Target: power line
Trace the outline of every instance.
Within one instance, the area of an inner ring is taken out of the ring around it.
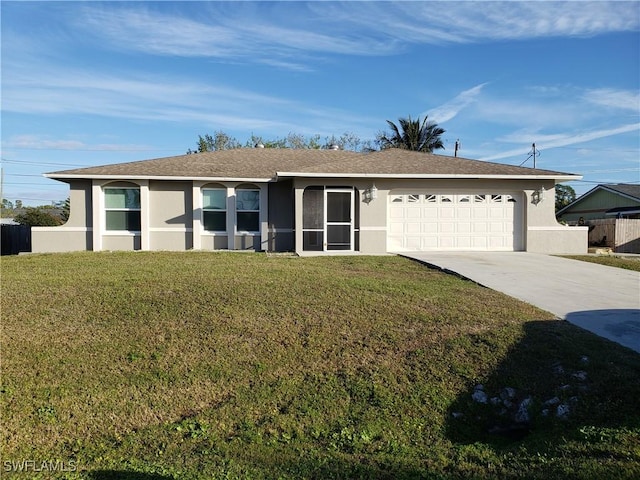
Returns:
[[[11,176],[30,177],[42,177],[42,175],[40,174],[19,174],[9,173],[5,173],[5,176]]]
[[[533,158],[533,167],[535,170],[536,166],[536,160],[537,156],[540,156],[540,152],[536,148],[536,147],[535,143],[532,143],[532,151],[529,152],[529,155],[526,160],[525,160],[518,166],[523,166],[529,159]]]
[[[59,166],[63,166],[81,168],[86,165],[72,164],[58,163],[44,162],[22,161],[6,159],[7,158],[1,158],[1,161],[5,163],[15,164],[22,165],[40,165]]]
[[[87,151],[96,152],[94,151],[103,152],[143,152],[147,151],[151,152],[155,151],[160,152],[173,152],[178,149],[172,148],[102,148],[98,147],[90,148],[77,148],[55,147],[31,147],[10,146],[4,147],[8,150],[27,150],[46,151],[50,150],[57,151]]]

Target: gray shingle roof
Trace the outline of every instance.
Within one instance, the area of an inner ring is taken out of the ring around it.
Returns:
[[[633,197],[638,200],[640,200],[640,184],[636,185],[628,184],[605,184],[601,186],[608,189],[628,196]]]
[[[85,177],[154,177],[275,179],[278,173],[312,174],[316,176],[325,173],[333,176],[342,174],[346,176],[371,175],[415,176],[426,175],[446,176],[469,175],[494,176],[571,176],[571,174],[454,157],[395,149],[366,153],[338,150],[283,149],[260,148],[241,148],[230,150],[209,152],[61,171],[49,173],[48,177],[59,179]]]

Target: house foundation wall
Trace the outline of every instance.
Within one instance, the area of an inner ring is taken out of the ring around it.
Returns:
[[[193,235],[191,231],[186,231],[183,229],[174,229],[177,231],[169,231],[165,230],[161,231],[151,231],[149,242],[150,250],[158,250],[181,251],[191,249],[193,244]]]
[[[81,251],[92,250],[92,239],[93,237],[91,229],[84,227],[32,227],[31,232],[32,236],[31,245],[31,252],[46,253]]]
[[[538,227],[532,226],[527,229],[527,252],[550,254],[574,254],[572,255],[586,254],[588,250],[587,242],[588,234],[588,227],[565,227],[561,226],[553,227]]]

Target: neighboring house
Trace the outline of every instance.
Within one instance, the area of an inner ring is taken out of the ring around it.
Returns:
[[[333,150],[242,148],[55,172],[44,176],[70,184],[70,218],[64,226],[33,228],[33,252],[85,250],[226,250],[291,251],[302,254],[358,252],[372,254],[418,250],[487,250],[562,253],[585,253],[587,249],[587,228],[559,226],[554,215],[554,184],[582,178],[578,175],[395,149],[367,153]]]
[[[587,225],[589,229],[588,238],[589,246],[610,248],[617,253],[640,253],[640,185],[626,184],[603,184],[597,186],[581,196],[571,203],[557,212],[558,221],[572,225]]]
[[[640,185],[626,184],[601,184],[587,192],[568,205],[558,211],[556,215],[559,221],[570,223],[584,222],[595,219],[618,218],[640,218]]]

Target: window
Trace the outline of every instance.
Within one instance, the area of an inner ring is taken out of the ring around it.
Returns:
[[[407,198],[408,203],[416,203],[420,201],[420,195],[418,194],[409,194]]]
[[[220,188],[214,188],[210,189],[203,189],[203,222],[205,231],[218,232],[226,232],[227,228],[227,196],[226,189]]]
[[[437,201],[437,196],[433,194],[426,194],[425,197],[425,201],[428,203],[436,203]]]
[[[108,187],[104,189],[106,229],[108,231],[119,231],[140,232],[141,226],[140,189],[137,187],[130,187],[120,188]]]
[[[459,195],[458,198],[458,202],[461,203],[468,203],[470,202],[470,198],[469,195]]]
[[[236,205],[237,227],[237,231],[248,232],[260,232],[260,191],[255,189],[236,189]]]
[[[441,203],[452,203],[453,201],[453,196],[451,195],[441,195]]]

